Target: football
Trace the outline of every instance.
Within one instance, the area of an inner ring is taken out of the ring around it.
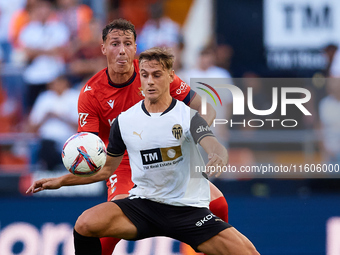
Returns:
[[[91,133],[85,132],[81,132],[71,136],[65,143],[63,147],[62,154],[62,160],[64,165],[68,171],[75,175],[80,176],[89,176],[93,175],[99,171],[104,165],[106,161],[106,148],[104,142],[96,135]]]

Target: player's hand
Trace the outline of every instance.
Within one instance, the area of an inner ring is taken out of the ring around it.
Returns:
[[[208,176],[210,177],[215,175],[215,177],[219,177],[221,175],[223,168],[223,167],[227,165],[227,161],[226,163],[225,160],[218,155],[214,153],[210,153],[208,156],[209,161],[206,166]]]
[[[43,190],[48,189],[59,189],[61,186],[60,180],[57,178],[45,178],[34,182],[28,189],[26,192],[26,194],[31,193],[36,193]]]

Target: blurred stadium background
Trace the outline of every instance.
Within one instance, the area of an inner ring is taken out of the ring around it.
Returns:
[[[32,180],[66,173],[60,164],[59,144],[76,131],[77,117],[74,95],[92,74],[105,67],[105,60],[100,52],[101,30],[109,20],[120,17],[133,21],[138,32],[137,41],[139,52],[155,45],[172,47],[176,55],[176,73],[189,84],[191,78],[223,78],[225,82],[237,85],[246,94],[247,87],[252,87],[254,108],[264,110],[272,105],[272,87],[303,87],[311,93],[311,99],[304,105],[312,115],[307,116],[294,106],[287,108],[287,116],[280,116],[280,106],[268,119],[294,119],[299,124],[292,128],[286,128],[281,125],[257,127],[242,124],[220,126],[214,130],[229,149],[231,166],[285,165],[340,164],[340,81],[340,55],[338,49],[340,41],[340,1],[336,0],[158,0],[0,0],[0,249],[0,255],[42,255],[73,254],[72,226],[82,211],[106,200],[104,182],[82,187],[65,187],[57,191],[47,191],[26,197],[25,192]],[[248,236],[262,255],[322,255],[340,255],[340,173],[316,174],[310,172],[305,175],[260,175],[235,176],[226,174],[213,181],[223,192],[229,204],[230,223]],[[135,242],[122,241],[114,254],[155,255],[192,254],[184,249],[179,242],[164,238],[156,238]],[[218,118],[240,122],[255,119],[265,120],[267,116],[256,116],[247,110],[242,118],[231,115],[232,103],[230,96],[218,90],[225,104],[216,107]],[[27,29],[31,21],[56,21],[58,28],[46,26],[46,36]],[[69,86],[72,93],[64,101],[53,98],[45,102],[40,95],[45,88],[61,95]],[[56,120],[45,127],[40,123],[43,118]],[[192,80],[192,87],[198,85]]]

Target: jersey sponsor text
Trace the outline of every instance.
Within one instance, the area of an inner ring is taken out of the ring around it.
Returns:
[[[176,91],[177,94],[181,94],[181,93],[185,92],[188,86],[185,82],[182,81],[180,86]]]
[[[173,146],[175,147],[162,148],[158,148],[140,151],[142,159],[143,165],[148,165],[157,163],[161,162],[172,161],[182,156],[181,147],[182,146]]]
[[[196,221],[196,226],[199,227],[201,226],[206,222],[212,219],[215,215],[212,213],[210,213],[201,220],[197,222]]]
[[[113,123],[115,119],[115,118],[114,119],[110,120],[112,119],[108,119],[109,124],[111,127]]]
[[[210,127],[208,125],[204,127],[205,126],[200,125],[196,130],[197,135],[198,134],[202,132],[211,131]]]

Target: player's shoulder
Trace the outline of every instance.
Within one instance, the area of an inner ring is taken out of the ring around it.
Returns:
[[[174,92],[177,95],[186,95],[190,90],[190,86],[179,77],[175,74],[174,77],[173,81],[170,83],[170,87],[171,95],[174,96]]]
[[[88,80],[82,88],[81,93],[93,94],[93,95],[97,93],[95,92],[103,89],[103,85],[108,83],[107,68],[104,68]]]
[[[174,114],[179,117],[185,122],[189,121],[196,115],[197,111],[193,109],[188,106],[183,102],[179,100],[176,100],[176,105],[174,109]]]
[[[125,111],[121,112],[119,116],[121,120],[122,119],[126,119],[126,118],[130,120],[130,121],[132,120],[128,118],[130,118],[136,114],[139,114],[141,112],[143,100],[141,101],[140,101]]]
[[[191,108],[182,101],[175,99],[176,101],[175,109],[181,111],[190,111]]]

